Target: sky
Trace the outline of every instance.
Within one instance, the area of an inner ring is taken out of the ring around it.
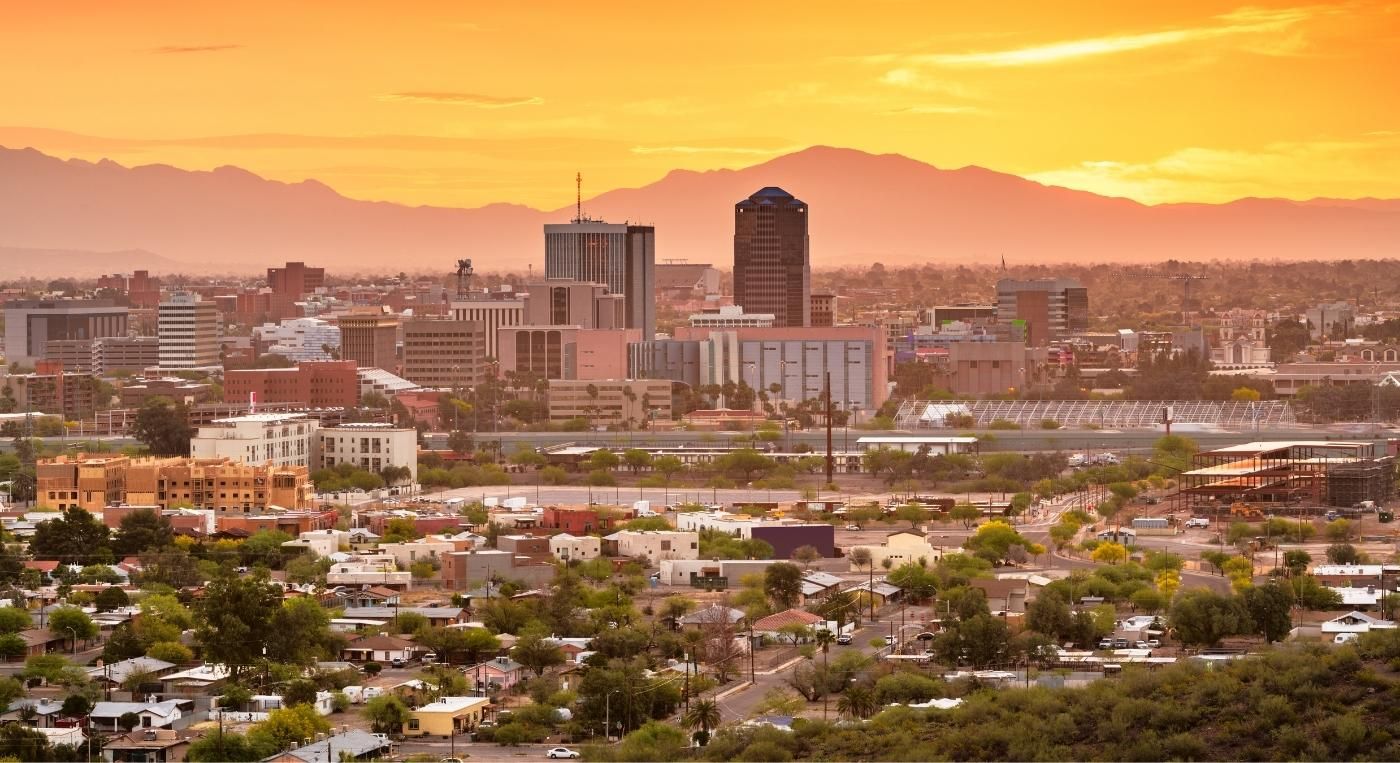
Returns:
[[[1219,202],[1244,197],[1400,197],[1400,0],[1321,3],[1137,2],[946,2],[931,0],[775,3],[496,2],[319,0],[223,3],[182,0],[68,0],[62,3],[6,1],[0,31],[0,146],[30,146],[58,156],[205,169],[232,164],[278,180],[317,179],[353,198],[448,206],[509,202],[551,210],[573,202],[575,172],[583,172],[585,196],[655,181],[671,170],[743,167],[814,144],[904,155],[945,168],[978,165],[1044,182],[1150,202]]]

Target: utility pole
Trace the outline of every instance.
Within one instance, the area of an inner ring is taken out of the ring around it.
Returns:
[[[833,482],[834,461],[833,452],[832,406],[830,373],[828,370],[825,374],[824,390],[825,395],[826,431],[826,466],[825,470],[826,480],[829,485]]]

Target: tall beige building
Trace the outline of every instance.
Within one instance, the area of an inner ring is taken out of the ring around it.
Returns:
[[[472,387],[484,381],[487,356],[487,342],[485,325],[476,321],[426,318],[409,320],[404,323],[404,335],[402,377],[423,387]]]
[[[215,302],[202,300],[196,293],[174,293],[159,305],[157,328],[160,368],[183,369],[216,366],[220,364],[219,312]]]
[[[341,357],[345,360],[354,360],[359,367],[375,367],[393,372],[398,366],[396,349],[399,317],[377,309],[356,309],[338,317],[337,323],[341,331]]]

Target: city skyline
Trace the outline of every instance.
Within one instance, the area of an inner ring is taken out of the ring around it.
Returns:
[[[352,198],[454,206],[509,202],[551,210],[572,201],[574,171],[584,172],[586,195],[647,184],[678,168],[701,170],[746,166],[817,144],[901,154],[942,167],[982,166],[1042,182],[1149,202],[1217,202],[1249,196],[1400,197],[1400,107],[1393,98],[1391,39],[1400,25],[1395,6],[1378,2],[1305,5],[1189,2],[1163,6],[974,8],[889,2],[873,6],[854,24],[837,5],[805,6],[802,14],[745,5],[746,23],[732,24],[733,8],[703,14],[658,9],[646,14],[559,4],[477,7],[432,3],[394,9],[355,4],[325,9],[253,3],[231,14],[189,8],[172,14],[155,5],[10,8],[0,77],[12,99],[0,145],[35,148],[57,156],[203,169],[232,164],[278,180],[318,179]]]

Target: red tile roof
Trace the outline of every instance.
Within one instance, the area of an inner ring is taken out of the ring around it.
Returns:
[[[808,627],[823,622],[823,618],[804,610],[796,609],[791,609],[762,618],[755,622],[753,627],[754,631],[776,631],[788,625],[796,624]]]

